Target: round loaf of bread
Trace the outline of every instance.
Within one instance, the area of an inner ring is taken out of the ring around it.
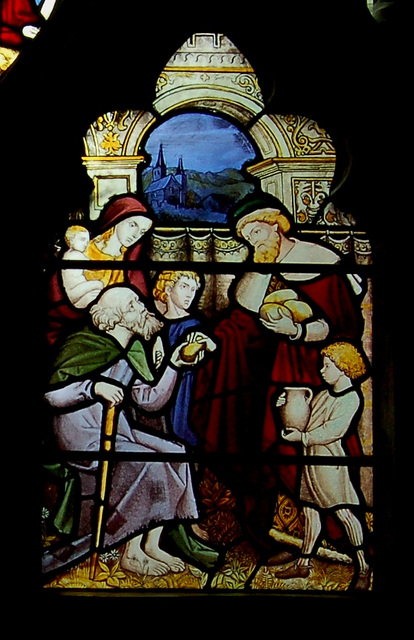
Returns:
[[[180,351],[180,356],[183,361],[187,363],[194,362],[200,352],[201,351],[205,350],[207,345],[205,341],[203,342],[195,342],[189,343],[184,345]]]

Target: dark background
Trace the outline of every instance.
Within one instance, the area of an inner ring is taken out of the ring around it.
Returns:
[[[375,522],[378,541],[376,580],[379,598],[389,603],[402,587],[398,572],[403,568],[400,536],[409,537],[398,522],[403,499],[396,406],[402,387],[397,362],[401,347],[407,353],[412,333],[408,316],[410,272],[405,269],[405,259],[409,255],[411,210],[409,182],[404,178],[404,160],[409,150],[408,66],[405,51],[405,17],[399,2],[387,3],[375,21],[363,1],[333,2],[276,2],[264,5],[226,2],[151,4],[125,0],[107,2],[88,0],[66,0],[36,39],[27,46],[14,66],[0,78],[0,213],[3,225],[3,270],[2,303],[5,398],[8,414],[3,430],[11,437],[4,455],[14,463],[12,477],[8,471],[6,489],[14,479],[6,524],[18,549],[23,547],[27,552],[13,557],[14,573],[27,569],[24,585],[35,583],[30,593],[37,594],[37,543],[30,510],[37,506],[34,453],[38,450],[36,418],[42,383],[40,373],[44,357],[41,331],[42,267],[50,231],[73,210],[86,204],[91,185],[81,162],[83,134],[97,116],[112,109],[151,109],[156,79],[169,58],[193,32],[223,32],[245,54],[255,70],[270,112],[306,115],[314,119],[332,135],[338,155],[334,204],[353,215],[370,234],[374,250],[376,429],[376,494],[378,511]],[[262,616],[282,605],[337,607],[340,612],[361,604],[351,599],[298,598],[246,598]],[[166,599],[177,612],[189,598]],[[17,591],[10,590],[11,597],[20,598],[23,585],[17,577]],[[373,597],[361,603],[372,606]],[[234,601],[224,598],[227,607]],[[88,598],[88,608],[96,600]]]

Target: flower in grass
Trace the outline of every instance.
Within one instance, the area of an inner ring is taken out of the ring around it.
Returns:
[[[110,561],[118,561],[120,558],[120,554],[118,550],[117,549],[113,549],[106,552],[102,553],[99,557],[102,562],[107,563]]]
[[[106,563],[111,559],[111,555],[110,552],[106,552],[99,555],[99,558],[102,563]]]
[[[119,587],[122,579],[126,579],[126,575],[122,569],[120,569],[120,564],[121,563],[117,562],[111,567],[103,563],[100,558],[99,565],[100,571],[95,578],[96,581],[105,582],[108,586],[115,587]]]
[[[44,523],[48,518],[50,514],[49,510],[45,507],[42,508],[41,517],[42,523]]]

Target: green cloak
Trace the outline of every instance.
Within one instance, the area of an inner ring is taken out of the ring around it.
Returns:
[[[95,333],[91,328],[85,328],[68,337],[61,349],[54,363],[50,384],[53,385],[65,382],[73,378],[83,377],[88,374],[108,367],[122,356],[126,358],[133,369],[141,379],[147,382],[153,382],[153,376],[148,366],[145,350],[141,341],[137,338],[124,349],[107,335],[102,333]]]
[[[58,385],[79,378],[84,378],[87,374],[107,368],[122,356],[127,359],[130,365],[140,378],[148,382],[152,381],[153,377],[148,365],[143,345],[139,339],[132,341],[125,350],[120,345],[105,334],[96,332],[87,327],[69,336],[61,348],[55,360],[50,381],[51,386]],[[60,463],[54,464],[45,464],[44,468],[54,482],[60,486],[61,502],[57,513],[54,519],[54,525],[60,534],[71,535],[75,523],[74,518],[77,488],[73,474],[67,466]]]
[[[126,358],[141,380],[152,382],[153,376],[149,368],[144,348],[138,337],[125,349],[105,334],[95,332],[89,328],[85,328],[68,337],[62,347],[54,363],[50,382],[51,386],[58,385],[79,378],[83,378],[92,372],[102,371],[122,357]],[[63,497],[54,521],[54,525],[59,532],[68,535],[72,533],[74,522],[74,514],[76,506],[76,483],[70,468],[58,463],[43,466],[57,482],[64,483],[62,489]],[[191,560],[195,561],[203,566],[208,570],[213,568],[218,559],[218,553],[206,544],[187,533],[183,525],[174,525],[167,528],[167,534],[172,543]]]

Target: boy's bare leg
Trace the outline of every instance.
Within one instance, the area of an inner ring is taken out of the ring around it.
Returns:
[[[336,513],[343,524],[351,544],[357,549],[356,553],[359,565],[359,571],[364,574],[368,572],[369,566],[367,562],[362,548],[363,544],[363,532],[361,524],[357,517],[348,509],[339,509]]]
[[[305,520],[304,533],[304,538],[301,551],[301,555],[296,563],[300,566],[310,566],[310,556],[313,550],[321,530],[321,522],[319,514],[317,510],[305,506],[303,510]]]
[[[305,529],[304,534],[304,538],[301,550],[301,554],[295,563],[287,568],[277,572],[276,577],[283,579],[305,578],[309,576],[311,565],[311,555],[321,530],[321,523],[318,511],[309,507],[304,507]]]

